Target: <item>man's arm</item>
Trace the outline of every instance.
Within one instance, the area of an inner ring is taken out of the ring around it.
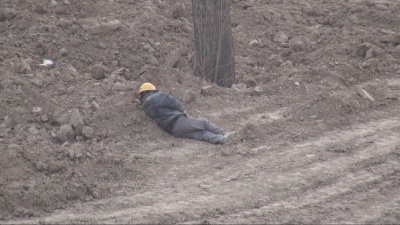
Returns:
[[[184,109],[182,105],[176,98],[172,96],[167,96],[171,99],[172,103],[173,107],[174,105],[174,109],[178,110],[180,112],[184,113]]]
[[[181,104],[177,99],[172,96],[163,93],[156,94],[151,96],[143,103],[143,105],[146,108],[164,108],[172,110],[175,110],[184,113],[184,110]]]

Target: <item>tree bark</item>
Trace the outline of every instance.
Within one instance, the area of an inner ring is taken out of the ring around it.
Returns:
[[[229,87],[236,82],[235,71],[233,41],[231,26],[231,22],[229,6],[229,0],[192,0],[194,28],[194,35],[196,58],[196,62],[194,70],[195,75],[210,81],[224,87]]]

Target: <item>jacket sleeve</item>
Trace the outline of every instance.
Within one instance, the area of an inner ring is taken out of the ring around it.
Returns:
[[[184,113],[184,110],[182,106],[178,100],[172,96],[168,95],[164,93],[158,93],[151,96],[150,95],[148,100],[147,98],[143,105],[148,111],[153,111],[153,109],[159,108],[163,108],[173,110],[180,111],[178,112]]]
[[[184,109],[180,102],[175,98],[172,96],[167,96],[170,97],[171,101],[172,104],[174,109],[178,110],[179,112],[184,113]]]

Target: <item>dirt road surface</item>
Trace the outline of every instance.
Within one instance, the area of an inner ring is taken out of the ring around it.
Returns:
[[[398,100],[400,93],[400,2],[395,0],[377,1],[368,0],[318,1],[308,0],[232,1],[231,9],[237,79],[238,84],[230,88],[221,88],[193,76],[194,55],[191,1],[174,2],[163,0],[106,0],[102,1],[48,0],[25,1],[3,0],[0,15],[0,224],[31,223],[92,223],[150,223],[215,224],[281,223],[400,224],[400,106]],[[162,91],[170,93],[182,101],[188,115],[207,118],[228,131],[237,132],[236,139],[224,145],[214,145],[189,139],[177,139],[164,132],[142,112],[141,107],[132,103],[139,85],[144,82],[152,82]],[[46,59],[54,61],[52,66],[39,65]],[[201,93],[201,88],[211,85],[210,93]]]

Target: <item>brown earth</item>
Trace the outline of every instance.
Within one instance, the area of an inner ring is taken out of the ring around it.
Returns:
[[[0,17],[0,223],[321,223],[400,223],[400,107],[398,103],[400,84],[400,1],[346,0],[328,1],[306,0],[232,1],[231,12],[238,83],[245,83],[231,88],[214,87],[210,95],[200,94],[201,87],[211,85],[193,76],[193,31],[190,1],[144,0],[86,0],[1,0]],[[225,145],[214,145],[193,140],[177,139],[159,129],[132,101],[139,85],[146,81],[152,82],[161,89],[181,99],[188,114],[207,118],[229,131],[237,131],[237,139]],[[54,60],[52,67],[41,66],[44,59]]]

